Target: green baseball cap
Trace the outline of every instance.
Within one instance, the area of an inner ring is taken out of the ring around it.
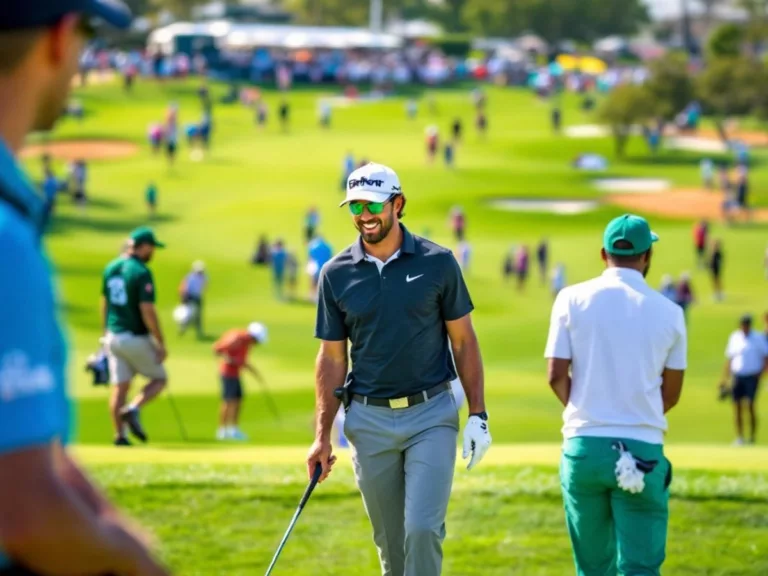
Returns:
[[[134,245],[149,244],[159,248],[164,248],[165,244],[158,241],[152,229],[148,227],[138,227],[131,233],[130,238],[133,241]]]
[[[660,237],[651,231],[649,224],[644,218],[631,214],[626,214],[612,220],[607,226],[604,233],[603,245],[606,252],[613,255],[624,256],[640,255],[648,251]],[[633,248],[617,248],[613,247],[621,240],[630,243]]]

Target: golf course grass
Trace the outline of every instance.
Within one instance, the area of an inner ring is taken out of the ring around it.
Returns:
[[[335,108],[330,130],[317,126],[317,99],[337,91],[293,91],[290,131],[282,132],[275,117],[280,94],[264,92],[270,111],[269,126],[259,131],[251,109],[217,103],[227,88],[213,84],[214,122],[212,149],[202,161],[193,161],[183,139],[175,166],[152,154],[145,139],[149,123],[162,120],[169,102],[179,103],[181,127],[202,117],[196,81],[146,82],[127,95],[118,85],[102,84],[76,90],[87,112],[84,121],[65,119],[52,136],[56,140],[114,140],[138,144],[136,154],[88,163],[90,203],[84,213],[62,197],[47,242],[54,266],[71,350],[70,375],[76,413],[76,453],[115,500],[157,535],[162,554],[180,575],[263,574],[307,482],[303,458],[313,436],[314,305],[307,302],[306,249],[302,237],[304,212],[315,205],[321,213],[320,231],[337,252],[356,239],[348,211],[338,208],[343,157],[347,153],[389,165],[398,172],[408,201],[404,225],[454,249],[447,218],[452,206],[464,207],[472,258],[466,277],[476,309],[473,315],[484,359],[489,422],[494,442],[485,462],[468,474],[459,461],[447,529],[445,575],[566,575],[573,569],[563,517],[557,468],[562,409],[547,385],[543,352],[552,300],[548,287],[540,285],[535,265],[524,293],[501,279],[502,260],[509,247],[549,239],[552,263],[565,263],[568,284],[584,280],[602,271],[599,250],[604,224],[623,209],[602,204],[592,178],[640,177],[669,180],[674,188],[699,187],[699,154],[674,150],[651,157],[640,137],[631,141],[625,161],[616,160],[610,138],[569,139],[550,132],[549,106],[526,91],[488,87],[489,134],[483,139],[475,133],[473,107],[468,87],[435,91],[434,113],[422,98],[417,119],[406,118],[404,97]],[[675,468],[666,574],[716,575],[768,574],[768,433],[759,435],[757,447],[733,448],[731,405],[716,400],[727,337],[745,311],[761,316],[765,309],[765,226],[756,223],[727,227],[713,222],[713,237],[723,239],[725,302],[714,303],[707,273],[695,267],[690,220],[655,217],[650,220],[660,237],[648,281],[657,286],[663,273],[692,272],[696,301],[689,316],[689,367],[680,404],[669,415],[668,453]],[[98,348],[101,271],[134,226],[150,223],[167,246],[151,262],[169,353],[170,392],[183,419],[189,442],[183,442],[169,399],[162,396],[141,415],[151,439],[147,448],[113,449],[104,387],[94,387],[83,367],[86,357]],[[335,472],[313,495],[275,571],[297,575],[377,574],[375,551],[345,451]],[[262,400],[259,384],[248,380],[241,428],[251,437],[245,446],[215,442],[219,384],[211,344],[224,330],[258,320],[269,326],[269,343],[251,353],[279,410],[278,420]],[[177,336],[171,317],[179,283],[195,259],[205,260],[211,282],[205,309],[206,340]],[[248,264],[259,235],[282,239],[300,256],[299,300],[283,303],[274,297],[269,270]],[[437,124],[444,139],[455,116],[463,118],[465,130],[453,170],[425,160],[424,129]],[[597,200],[597,209],[572,215],[503,211],[490,202],[505,198]],[[768,205],[768,150],[752,150],[752,201]],[[583,152],[604,154],[611,162],[608,171],[593,175],[572,169],[570,161]],[[564,96],[564,126],[595,124],[594,117],[579,111],[577,96]],[[158,215],[148,219],[143,191],[151,181],[158,186]],[[35,179],[41,176],[40,161],[30,156],[25,161]],[[768,409],[764,401],[758,412],[766,420]]]

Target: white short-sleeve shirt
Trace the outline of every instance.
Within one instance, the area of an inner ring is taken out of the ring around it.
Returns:
[[[661,391],[663,369],[684,370],[687,366],[687,334],[682,309],[647,285],[641,273],[627,268],[609,268],[600,277],[563,289],[559,294],[553,307],[545,357],[572,360],[572,385],[569,401],[563,415],[564,425],[562,430],[565,438],[578,436],[620,437],[661,444],[667,428]]]
[[[747,337],[742,330],[737,330],[730,335],[725,353],[726,358],[730,359],[730,369],[732,374],[736,376],[753,376],[759,374],[763,371],[766,357],[768,357],[768,343],[766,336],[753,330],[752,329]]]

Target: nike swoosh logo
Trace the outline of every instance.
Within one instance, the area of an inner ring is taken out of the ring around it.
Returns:
[[[414,277],[410,277],[410,275],[407,275],[406,280],[407,283],[409,283],[414,281],[422,277],[425,274],[421,274],[419,275]]]

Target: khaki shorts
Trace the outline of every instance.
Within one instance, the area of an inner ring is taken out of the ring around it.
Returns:
[[[108,358],[111,383],[116,384],[129,382],[135,375],[139,374],[154,380],[167,380],[166,370],[162,364],[158,363],[156,350],[149,336],[137,336],[130,333],[123,333],[117,334],[109,333],[105,340]]]

